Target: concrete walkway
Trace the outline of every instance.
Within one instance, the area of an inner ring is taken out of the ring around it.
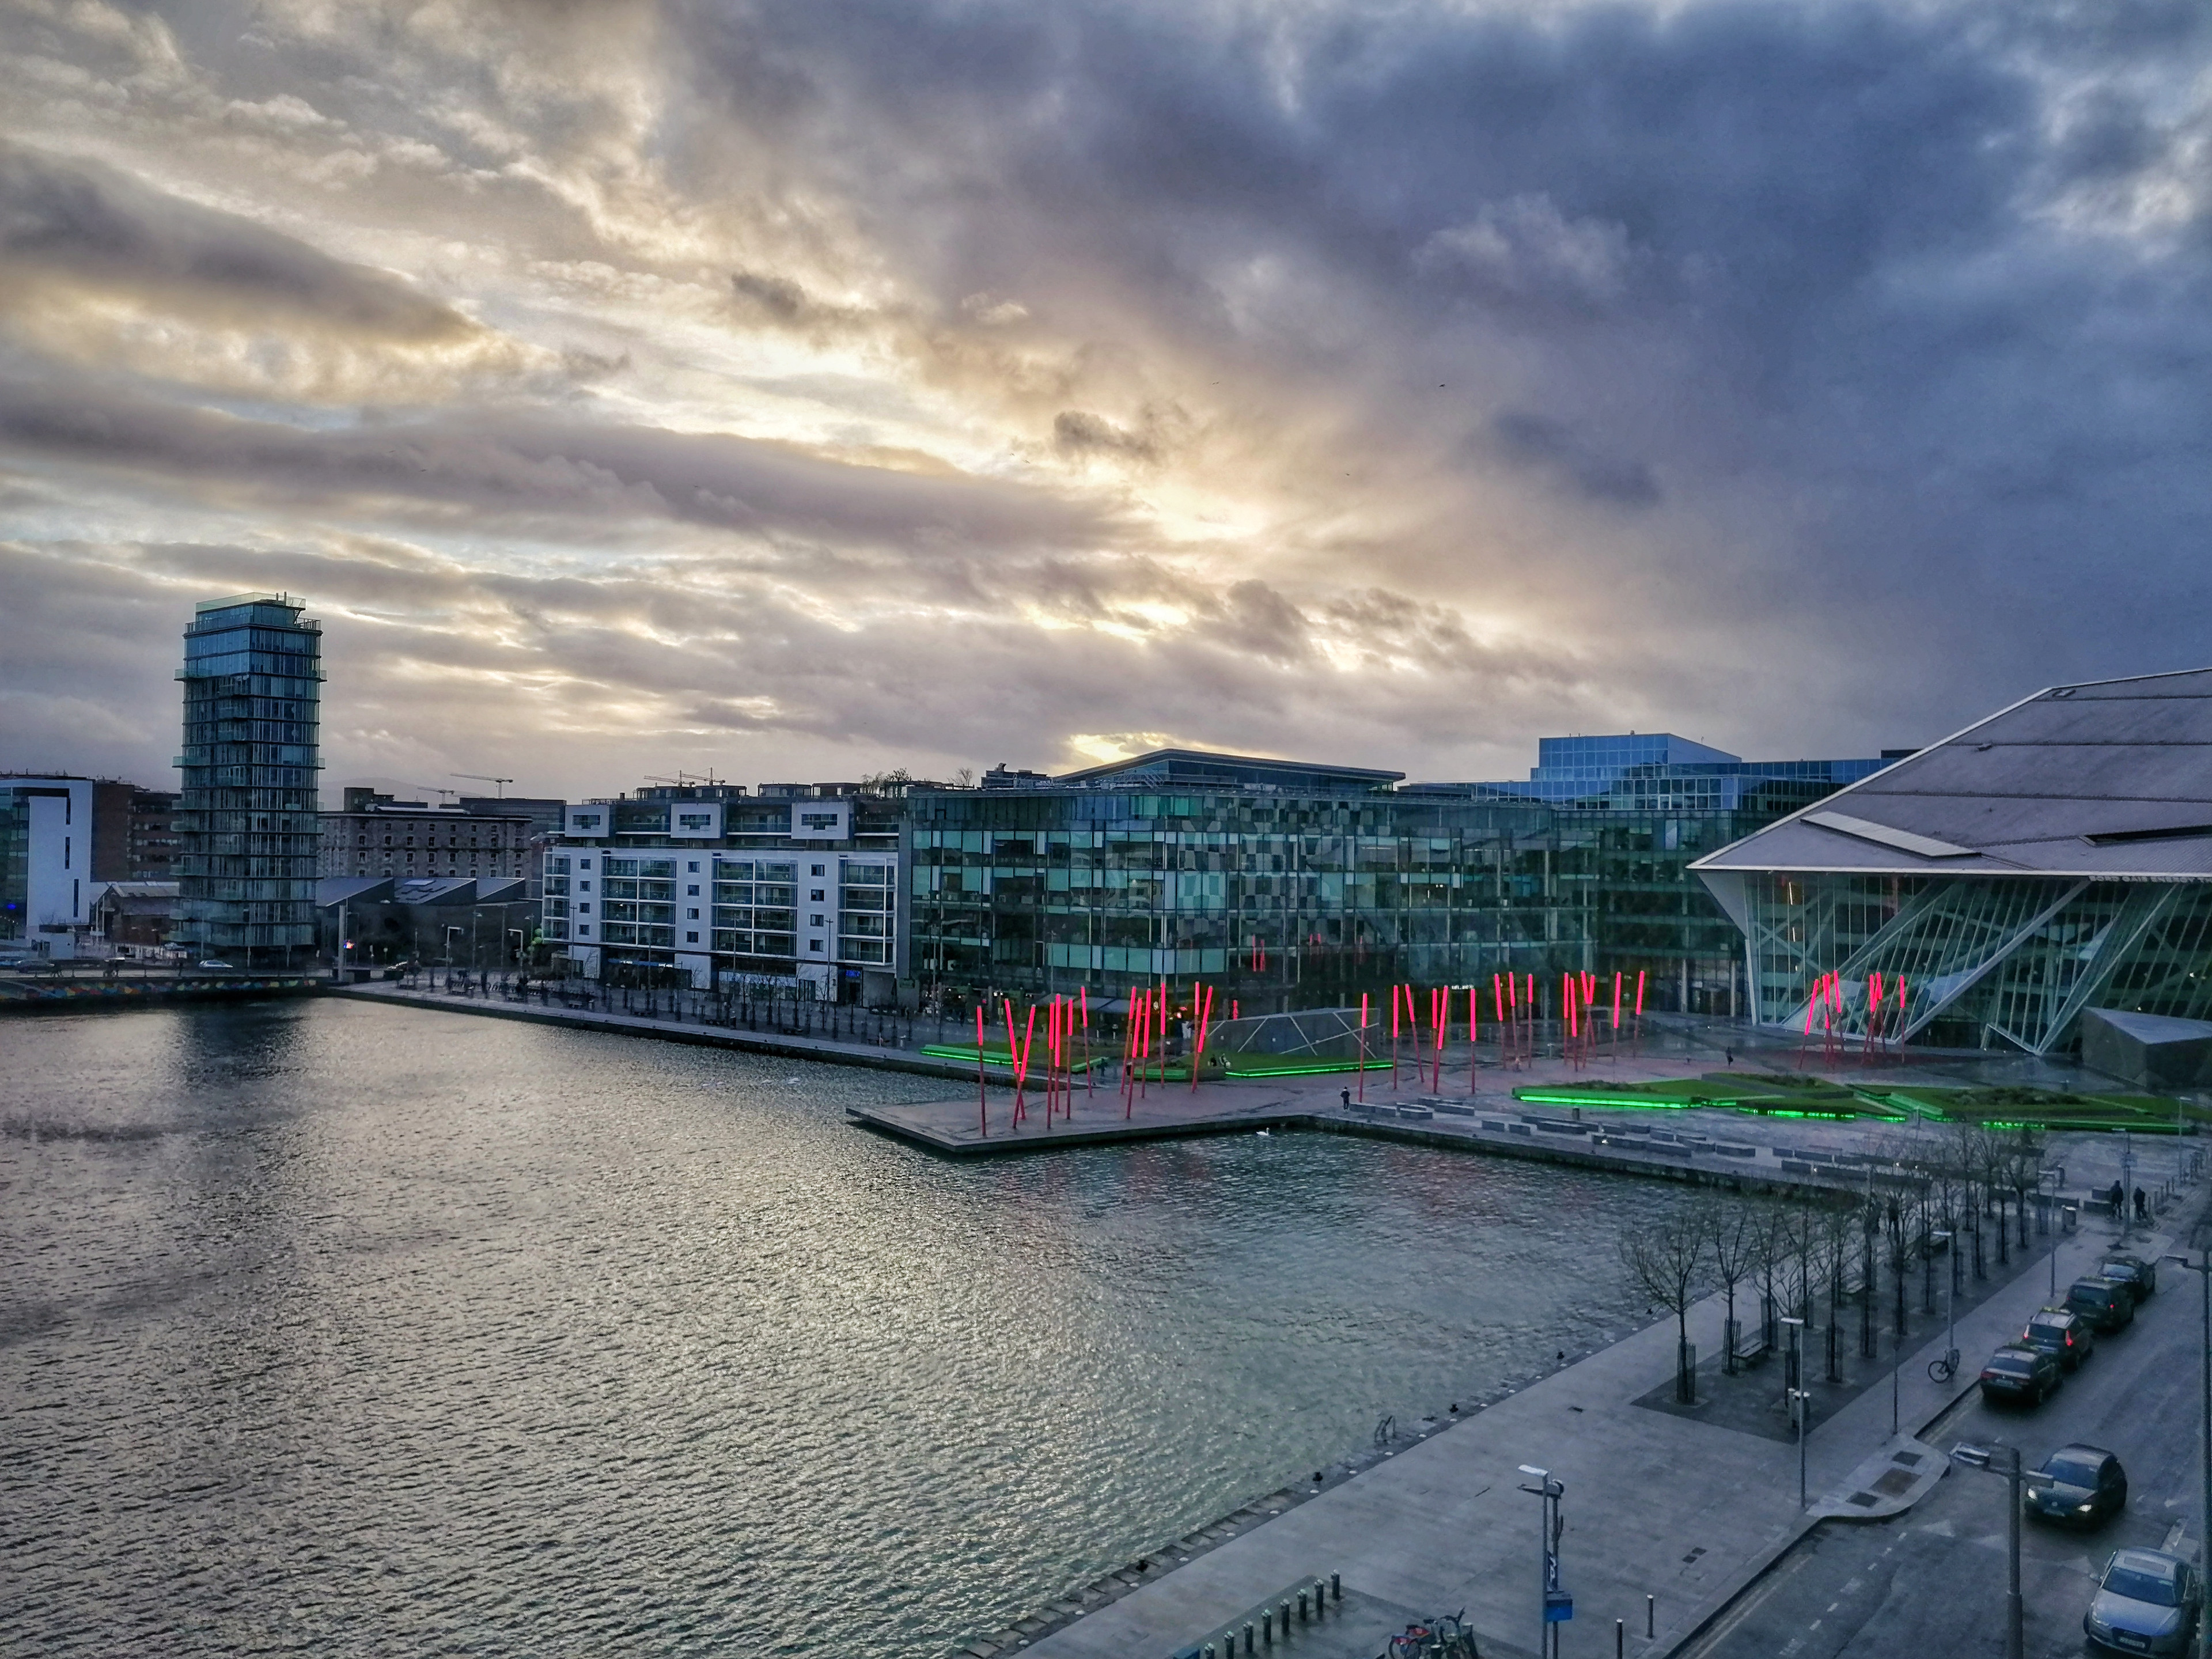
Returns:
[[[1564,1577],[1576,1606],[1563,1649],[1582,1654],[1610,1649],[1617,1619],[1638,1659],[1665,1659],[1825,1516],[1878,1518],[1907,1507],[1941,1480],[1948,1448],[1915,1438],[1974,1385],[1982,1357],[2014,1335],[2049,1295],[2047,1247],[1958,1326],[1961,1370],[1948,1384],[1931,1382],[1925,1367],[1946,1346],[1942,1334],[1898,1366],[1894,1435],[1891,1389],[1875,1385],[1814,1429],[1804,1449],[1811,1506],[1799,1507],[1796,1447],[1632,1403],[1672,1376],[1675,1333],[1669,1318],[1283,1510],[1057,1631],[1009,1644],[1051,1659],[1166,1659],[1290,1583],[1337,1573],[1363,1603],[1427,1614],[1465,1609],[1486,1654],[1536,1651],[1539,1605],[1537,1501],[1520,1491],[1522,1464],[1540,1466],[1565,1483]],[[2111,1246],[2109,1230],[2094,1224],[2058,1243],[2057,1273],[2061,1290]],[[1717,1296],[1692,1310],[1691,1335],[1704,1352],[1717,1352],[1724,1309]]]

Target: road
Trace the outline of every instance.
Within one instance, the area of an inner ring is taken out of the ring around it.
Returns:
[[[1948,1451],[1956,1443],[2006,1441],[2021,1446],[2031,1468],[2062,1443],[2081,1440],[2117,1452],[2130,1477],[2127,1510],[2093,1533],[2062,1531],[2029,1521],[2023,1523],[2021,1570],[2027,1656],[2081,1655],[2081,1617],[2106,1554],[2124,1544],[2167,1547],[2185,1522],[2193,1550],[2199,1480],[2201,1291],[2195,1273],[2162,1263],[2157,1294],[2141,1309],[2131,1328],[2100,1340],[2097,1352],[2039,1409],[1990,1407],[1971,1395],[1923,1437]],[[1917,1653],[1997,1659],[2004,1653],[2008,1483],[1987,1473],[1956,1467],[1917,1507],[1887,1522],[1824,1522],[1685,1650],[1685,1659],[1825,1659]]]

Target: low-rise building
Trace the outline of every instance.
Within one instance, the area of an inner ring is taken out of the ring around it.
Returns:
[[[169,945],[178,918],[180,885],[177,881],[132,880],[104,884],[93,907],[91,933],[111,956],[137,957],[159,953]]]
[[[319,880],[317,896],[322,951],[348,969],[361,969],[412,962],[500,972],[527,966],[537,924],[536,910],[521,878],[338,877]]]
[[[366,878],[474,879],[524,879],[533,864],[533,813],[520,801],[513,811],[473,811],[459,806],[399,799],[364,787],[344,789],[341,811],[320,814],[319,878]],[[505,805],[477,799],[476,806]]]
[[[170,820],[179,797],[123,781],[70,775],[0,775],[0,942],[58,960],[101,951],[95,909],[108,883],[173,881],[176,837]]]
[[[681,979],[698,988],[748,982],[801,987],[818,999],[887,1006],[896,999],[902,945],[898,925],[901,801],[848,784],[767,786],[758,798],[732,784],[695,784],[644,788],[623,798],[571,805],[561,840],[546,849],[542,933],[583,976],[616,981]]]

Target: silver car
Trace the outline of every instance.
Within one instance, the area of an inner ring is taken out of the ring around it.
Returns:
[[[2099,1579],[2097,1592],[2084,1619],[2084,1631],[2094,1644],[2117,1652],[2178,1656],[2187,1653],[2201,1613],[2202,1586],[2197,1569],[2174,1554],[2143,1548],[2124,1548],[2112,1553]]]

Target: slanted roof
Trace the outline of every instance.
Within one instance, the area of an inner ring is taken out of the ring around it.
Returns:
[[[319,878],[316,887],[316,902],[319,907],[330,908],[343,903],[388,901],[392,896],[392,878],[389,877],[335,877]]]
[[[1827,872],[1876,874],[2053,875],[2116,879],[2212,880],[2212,669],[2049,688],[1691,866],[1698,872]]]

